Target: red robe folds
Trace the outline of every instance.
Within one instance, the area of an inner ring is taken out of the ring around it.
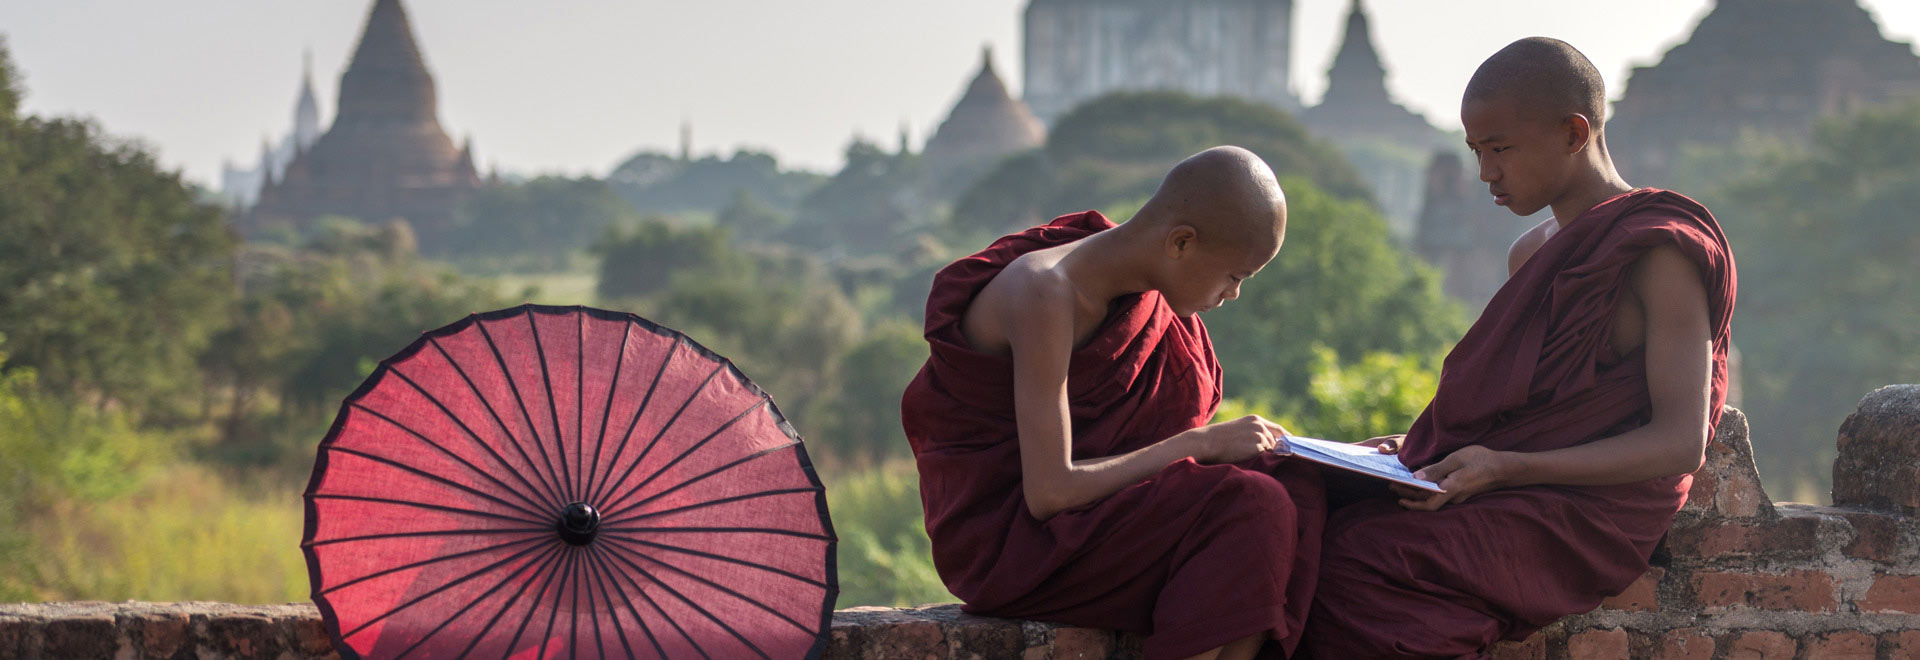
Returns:
[[[1562,616],[1590,610],[1647,571],[1649,557],[1687,496],[1690,474],[1608,487],[1527,487],[1489,492],[1433,512],[1404,511],[1389,496],[1367,499],[1336,509],[1327,526],[1319,591],[1305,644],[1315,658],[1482,658],[1484,646],[1501,639],[1519,639]],[[1413,469],[1429,465],[1472,443],[1500,451],[1545,451],[1587,443],[1645,425],[1651,413],[1643,349],[1617,357],[1608,339],[1630,265],[1656,245],[1674,245],[1696,265],[1706,292],[1713,350],[1709,431],[1717,421],[1726,394],[1729,329],[1737,284],[1733,256],[1715,220],[1703,206],[1676,193],[1642,188],[1604,201],[1555,234],[1509,279],[1444,363],[1437,395],[1406,436],[1401,461]]]
[[[1184,657],[1266,630],[1281,642],[1268,649],[1293,649],[1312,594],[1324,505],[1316,473],[1270,456],[1235,465],[1200,465],[1189,459],[1175,462],[1145,481],[1042,522],[1030,515],[1023,498],[1010,357],[976,352],[961,335],[961,317],[972,299],[1009,261],[1026,252],[1075,241],[1115,225],[1097,213],[1087,211],[1008,237],[938,273],[929,296],[926,330],[932,356],[905,392],[901,415],[920,470],[922,499],[936,566],[948,587],[972,612],[1149,633],[1145,650],[1150,658]],[[1157,292],[1117,300],[1103,326],[1071,356],[1068,384],[1075,459],[1115,455],[1141,448],[1209,421],[1221,399],[1220,369],[1201,321],[1177,318]]]

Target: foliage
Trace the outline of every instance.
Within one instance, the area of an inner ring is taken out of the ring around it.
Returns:
[[[1707,197],[1736,251],[1741,280],[1733,336],[1743,352],[1743,405],[1754,420],[1756,459],[1770,483],[1810,482],[1827,491],[1835,430],[1864,394],[1885,384],[1920,380],[1920,302],[1910,285],[1920,264],[1920,228],[1908,219],[1920,202],[1920,103],[1870,112],[1821,126],[1806,153],[1784,159]]]
[[[609,299],[649,295],[665,289],[676,273],[697,270],[725,271],[741,263],[738,254],[729,247],[729,234],[726,229],[713,227],[680,227],[663,218],[650,218],[629,229],[611,231],[593,246],[593,253],[601,260],[598,293],[602,298]]]
[[[11,567],[0,572],[0,601],[36,598],[41,577],[30,559],[41,552],[25,525],[51,508],[72,502],[96,503],[122,495],[141,484],[155,465],[173,460],[171,443],[163,436],[134,428],[125,414],[78,404],[35,386],[35,373],[29,368],[0,369],[0,455],[6,458],[0,462],[0,566]],[[0,367],[6,366],[7,356],[0,352]]]
[[[801,203],[794,221],[781,236],[784,241],[829,256],[886,254],[908,244],[913,233],[929,221],[923,209],[920,157],[910,154],[891,154],[868,142],[857,140],[848,146],[845,154],[846,166],[831,179],[808,195]]]
[[[1315,345],[1308,396],[1283,402],[1260,397],[1224,399],[1214,421],[1228,420],[1255,413],[1277,421],[1290,431],[1303,435],[1352,443],[1378,436],[1405,433],[1437,391],[1439,355],[1419,356],[1380,352],[1368,353],[1356,363],[1341,365],[1332,349]]]
[[[102,406],[118,405],[141,414],[170,414],[160,408],[189,387],[194,356],[220,321],[219,312],[232,297],[229,268],[234,242],[219,207],[198,201],[176,172],[164,171],[144,148],[107,138],[91,123],[68,119],[14,118],[17,94],[4,53],[0,53],[0,90],[4,90],[5,112],[0,113],[0,264],[0,332],[8,335],[16,367],[34,367],[42,385]]]
[[[1259,103],[1233,98],[1198,98],[1170,92],[1112,94],[1079,106],[1056,122],[1042,150],[1008,158],[962,195],[953,212],[951,231],[973,242],[1035,224],[1055,215],[1101,206],[1115,200],[1144,198],[1152,194],[1168,169],[1185,157],[1216,145],[1230,144],[1246,147],[1262,157],[1277,174],[1307,177],[1321,188],[1343,197],[1367,199],[1368,187],[1336,149],[1314,140],[1300,123],[1283,111]]]
[[[917,471],[911,461],[900,460],[884,463],[873,469],[828,477],[829,507],[839,540],[837,564],[841,591],[835,607],[843,608],[867,605],[905,606],[953,600],[932,564],[931,550],[918,497]]]
[[[523,183],[495,185],[481,189],[459,209],[454,226],[447,236],[428,241],[428,245],[445,246],[433,254],[449,257],[470,268],[478,266],[485,270],[547,271],[567,268],[571,258],[587,249],[595,239],[612,229],[637,220],[639,215],[602,180],[590,178],[540,177]]]
[[[863,457],[906,456],[908,450],[900,419],[900,396],[929,353],[918,327],[902,321],[894,321],[869,329],[862,340],[848,348],[836,362],[834,383],[807,414],[815,429],[809,439],[825,443],[843,453]]]
[[[1204,317],[1226,373],[1228,396],[1262,398],[1284,403],[1309,394],[1317,345],[1331,350],[1341,364],[1357,364],[1368,354],[1378,352],[1422,356],[1441,354],[1465,329],[1463,310],[1441,292],[1437,273],[1393,244],[1381,215],[1363,202],[1339,200],[1304,180],[1289,177],[1282,182],[1288,197],[1290,219],[1286,240],[1274,261],[1241,287],[1241,297]]]
[[[470,313],[504,305],[489,283],[464,279],[452,271],[393,250],[396,225],[375,229],[348,222],[331,223],[301,251],[252,246],[240,258],[249,273],[242,283],[243,294],[228,313],[229,321],[200,361],[209,393],[225,394],[221,401],[208,403],[224,413],[218,441],[209,457],[240,464],[279,464],[296,474],[331,416],[333,406],[369,374],[376,363],[412,342],[421,332],[450,323]]]
[[[654,152],[637,152],[612,171],[606,179],[614,191],[638,210],[648,213],[678,213],[690,211],[717,211],[732,202],[738,194],[745,193],[789,215],[805,195],[823,181],[824,177],[813,173],[781,169],[776,158],[768,153],[742,150],[725,159],[715,156],[689,160]]]

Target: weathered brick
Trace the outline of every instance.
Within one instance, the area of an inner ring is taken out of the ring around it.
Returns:
[[[60,658],[111,658],[117,653],[119,645],[119,635],[112,616],[104,614],[75,615],[55,617],[46,621],[43,628],[43,652],[47,657]]]
[[[1111,656],[1114,650],[1114,634],[1109,631],[1077,627],[1075,628],[1060,628],[1055,631],[1052,656],[1053,660],[1103,660]]]
[[[1880,645],[1887,653],[1882,657],[1897,659],[1920,658],[1920,630],[1909,630],[1882,634],[1880,638]]]
[[[1815,514],[1803,511],[1787,510],[1785,516],[1771,520],[1732,520],[1717,518],[1703,518],[1673,527],[1666,538],[1666,544],[1671,556],[1707,559],[1759,556],[1781,559],[1801,559],[1815,557],[1824,552],[1817,537],[1821,519]]]
[[[1783,633],[1774,631],[1751,631],[1731,635],[1726,644],[1727,649],[1726,660],[1792,660],[1796,654],[1798,646],[1795,640]]]
[[[1895,517],[1884,513],[1872,512],[1847,512],[1841,514],[1850,524],[1854,531],[1854,538],[1842,549],[1847,556],[1881,562],[1891,562],[1898,558],[1902,531]]]
[[[1633,612],[1658,611],[1657,586],[1666,574],[1666,569],[1659,567],[1653,567],[1637,579],[1622,593],[1602,601],[1601,607]]]
[[[1688,628],[1668,631],[1653,643],[1651,660],[1712,660],[1716,646],[1714,638],[1695,629]]]
[[[1753,459],[1746,418],[1738,409],[1726,406],[1705,455],[1705,464],[1696,472],[1685,509],[1692,513],[1735,518],[1770,518],[1773,514],[1772,504],[1762,489]]]
[[[232,658],[272,658],[282,651],[270,617],[232,612],[209,617],[207,621],[207,641],[214,648]]]
[[[1536,634],[1518,642],[1502,642],[1494,645],[1489,648],[1491,660],[1546,660],[1546,634]]]
[[[876,660],[884,658],[921,658],[946,656],[940,623],[888,608],[860,607],[837,612],[832,621],[826,657],[843,660]]]
[[[1885,612],[1920,613],[1920,576],[1902,575],[1878,575],[1874,579],[1866,594],[1858,603],[1861,610],[1867,612]]]
[[[1629,637],[1626,631],[1621,629],[1603,629],[1580,632],[1569,637],[1567,643],[1567,657],[1571,660],[1622,660],[1629,657]]]
[[[1876,648],[1876,640],[1872,635],[1857,631],[1835,631],[1822,634],[1810,636],[1804,640],[1806,649],[1804,660],[1875,660]]]
[[[1738,572],[1702,571],[1694,574],[1692,582],[1699,603],[1710,612],[1722,611],[1726,608],[1743,606],[1771,610],[1798,610],[1814,612],[1829,612],[1836,608],[1833,577],[1821,570],[1796,570],[1777,575]]]
[[[29,620],[21,618],[0,616],[0,658],[19,658],[27,656],[28,637],[38,630],[38,626]]]
[[[1833,465],[1833,500],[1836,505],[1852,506],[1885,511],[1901,511],[1911,515],[1920,509],[1920,385],[1890,385],[1867,395],[1841,425],[1837,440],[1838,455]]]
[[[190,617],[183,611],[154,611],[129,615],[123,623],[130,629],[139,647],[147,657],[170,658],[186,647],[190,638]]]

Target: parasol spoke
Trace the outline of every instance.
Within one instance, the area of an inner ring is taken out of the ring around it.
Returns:
[[[722,364],[716,366],[715,370],[709,373],[691,392],[686,400],[682,402],[669,419],[655,431],[652,437],[636,456],[630,469],[636,469],[643,463],[645,458],[669,429],[673,426],[689,406],[694,402],[726,365]],[[609,497],[605,501],[614,501],[619,498]],[[628,489],[629,495],[633,489]]]
[[[572,490],[573,484],[571,472],[567,463],[564,448],[564,438],[559,423],[548,362],[538,328],[535,322],[532,307],[526,307],[524,316],[528,324],[528,329],[534,344],[536,358],[540,365],[543,386],[545,390],[547,403],[555,441],[554,450],[559,461],[562,488],[569,502],[579,501],[578,494]]]
[[[635,509],[699,481],[759,458],[799,445],[798,441],[783,444],[760,450],[688,479],[633,503],[615,507],[609,512],[602,515],[606,517],[615,517]],[[624,495],[636,494],[630,491]]]
[[[517,519],[525,523],[538,524],[544,516],[519,505],[459,483],[445,477],[386,458],[358,450],[337,446],[327,448],[331,451],[356,456],[396,468],[451,487],[500,505],[527,514],[533,518]]]
[[[607,477],[612,478],[629,443],[632,433],[641,417],[648,408],[652,398],[664,373],[671,364],[685,340],[684,336],[676,336],[673,343],[667,350],[666,355],[653,376],[640,404],[635,409],[633,416],[629,421],[613,456],[608,462],[609,467]],[[599,502],[599,488],[609,486],[610,482],[602,482],[599,487],[590,488],[587,502]]]
[[[635,326],[632,322],[622,323],[622,339],[611,374],[609,392],[602,409],[602,417],[599,423],[599,434],[601,441],[595,442],[593,459],[589,464],[584,491],[591,496],[599,470],[601,454],[607,435],[607,424],[609,420],[613,403],[617,398],[621,381],[620,374],[623,367],[627,347]],[[581,374],[585,371],[583,363]]]
[[[532,585],[536,578],[530,575],[528,579],[522,582],[512,597],[503,601],[501,607],[481,630],[486,631],[491,631],[500,618],[505,614]],[[535,574],[560,560],[561,555],[556,551],[545,555],[540,561],[541,568],[537,569]],[[474,636],[457,657],[464,658],[487,635],[483,632]],[[560,546],[550,546],[550,550],[557,550]],[[507,650],[512,650],[510,645]]]
[[[634,543],[652,548],[715,560],[761,570],[802,582],[816,587],[825,588],[830,587],[824,582],[774,567],[737,558],[673,545],[639,539],[610,536],[606,540],[615,543]]]
[[[355,635],[369,626],[431,597],[492,571],[502,565],[515,560],[541,548],[541,546],[535,545],[437,587],[364,622],[352,630],[342,634],[343,639]],[[381,573],[390,573],[399,569],[390,569]],[[473,554],[479,551],[471,551],[463,554]],[[430,563],[444,558],[424,562]],[[368,577],[364,577],[359,580],[364,581]],[[498,548],[487,548],[491,550]]]
[[[601,628],[599,611],[591,609],[596,607],[593,594],[595,583],[589,579],[592,566],[587,560],[583,559],[581,572],[580,587],[587,592],[588,606],[593,613],[591,617],[594,644],[601,657],[605,658],[605,638]],[[617,613],[610,608],[605,613],[610,617],[617,617]],[[575,606],[576,618],[576,628],[579,609],[577,597]],[[626,657],[633,657],[629,648]],[[578,641],[578,634],[576,630],[574,640]],[[570,644],[570,652],[577,646]]]
[[[545,630],[542,634],[538,652],[534,657],[543,659],[547,657],[547,646],[551,643],[553,630],[560,607],[561,599],[571,585],[575,584],[573,577],[578,561],[578,555],[577,548],[570,548],[567,554],[567,567],[563,569],[566,577],[560,579],[555,592],[554,605],[548,612],[549,617]]]
[[[318,547],[342,543],[393,538],[427,537],[436,536],[487,535],[525,533],[554,533],[553,527],[543,527],[539,528],[489,529],[442,530],[415,532],[406,532],[373,534],[310,542],[303,545],[303,547]]]
[[[613,600],[613,594],[607,583],[605,563],[592,546],[588,546],[587,560],[593,579],[599,586],[602,599],[613,620],[614,630],[622,645],[626,657],[630,658],[637,657],[626,635],[624,626],[620,625],[619,610]],[[666,658],[665,651],[654,638],[651,631],[623,589],[620,596],[630,616],[638,623],[660,658]]]
[[[530,491],[536,490],[534,485],[488,443],[480,438],[465,422],[458,417],[438,398],[407,375],[395,368],[391,372],[429,401],[448,419],[456,424],[473,442],[484,450],[512,476]],[[530,504],[538,508],[558,509],[561,505],[550,500],[544,503],[535,501],[535,497],[538,493],[520,491],[493,479],[504,490],[514,492]],[[371,413],[381,414],[359,404],[356,400],[355,405]],[[426,440],[424,434],[414,433],[416,437]],[[396,427],[407,428],[395,422]],[[448,451],[435,445],[444,452]],[[528,466],[533,465],[529,459]]]
[[[731,588],[719,584],[660,559],[619,545],[614,545],[613,548],[619,552],[646,560],[711,588],[717,590],[775,616],[804,632],[811,632],[812,628],[791,618],[759,601],[749,597]]]
[[[399,566],[390,567],[346,582],[328,587],[317,595],[326,595],[363,582],[406,570],[503,549],[541,539],[535,539],[523,539],[477,549],[469,550],[454,554],[434,557]],[[536,545],[509,557],[511,559],[541,546]]]
[[[526,463],[529,469],[539,481],[550,501],[557,502],[561,499],[557,490],[546,475],[542,474],[525,449],[524,444],[520,439],[504,422],[490,400],[482,393],[461,364],[453,359],[439,343],[437,339],[429,335],[428,340],[455,370],[487,411],[490,417],[503,434],[507,436],[516,452]]]
[[[767,397],[762,393],[760,400],[743,411],[739,411],[739,414],[733,414],[733,418],[726,420],[726,424],[720,424],[720,428],[713,429],[711,434],[707,434],[707,437],[703,437],[694,443],[673,460],[669,460],[657,470],[653,470],[653,474],[647,474],[646,480],[639,480],[639,483],[634,483],[634,487],[630,487],[615,497],[609,497],[608,501],[612,504],[611,510],[607,511],[607,516],[617,516],[648,501],[665,493],[660,493],[631,505],[620,505],[620,501],[637,494],[642,487],[647,487],[647,483],[651,483],[658,478],[668,470],[688,457],[703,447],[707,447],[707,443],[716,437],[720,437],[720,434],[726,434],[726,430],[733,428],[733,424],[739,424],[739,420],[747,419],[747,414],[751,414],[774,400]],[[773,449],[780,449],[780,447],[770,447],[770,449],[762,449],[761,453],[767,453]],[[739,464],[739,462],[745,462],[745,459],[741,460],[734,460],[729,464]],[[660,428],[660,434],[666,434],[666,428]],[[796,443],[787,443],[787,445],[781,445],[781,447],[790,447]],[[668,428],[672,427],[672,422],[668,422]],[[746,459],[753,459],[750,454]]]
[[[468,509],[398,499],[351,495],[320,493],[309,496],[314,499],[320,499],[367,502],[389,504],[472,516],[481,517],[525,523],[524,519]]]
[[[643,568],[618,553],[609,552],[608,556],[647,578],[662,589],[717,625],[730,635],[747,646],[764,660],[772,660],[766,653],[727,622],[714,615],[696,602]]]
[[[603,527],[598,531],[602,534],[614,533],[763,533],[795,537],[813,540],[834,541],[835,537],[824,535],[773,528],[745,527],[639,527],[611,528]]]
[[[584,374],[586,370],[585,344],[586,324],[586,314],[576,312],[576,353],[574,361],[576,378],[575,410],[576,414],[576,449],[575,453],[576,463],[574,473],[578,482],[574,484],[576,493],[584,493],[585,466],[584,419],[586,404],[584,397]]]
[[[617,578],[622,579],[656,611],[660,613],[661,618],[685,639],[692,648],[704,658],[711,658],[692,636],[650,596],[646,592],[632,577],[625,572],[614,570],[610,567],[607,572]],[[589,554],[599,558],[598,549],[593,549]],[[649,580],[653,578],[642,572]],[[615,580],[616,587],[620,580]]]
[[[619,519],[603,518],[602,524],[619,524],[663,516],[695,509],[725,504],[738,501],[789,494],[815,492],[819,492],[820,488],[806,487],[762,491],[701,502],[664,510],[641,513]]]
[[[549,477],[558,489],[561,482],[559,471],[554,465],[540,432],[532,421],[523,396],[497,345],[484,323],[475,324],[488,345],[502,374],[503,379],[507,383],[529,432],[533,437],[534,445],[547,468]],[[566,499],[564,495],[559,495],[560,499]]]
[[[540,604],[545,601],[545,596],[548,586],[555,583],[555,578],[560,572],[559,566],[560,562],[557,562],[543,569],[545,573],[541,587],[535,592],[535,600],[529,605],[527,614],[524,618],[506,647],[506,654],[511,655],[514,649],[518,647],[519,642],[533,618],[539,611]]]
[[[490,588],[474,599],[476,603],[482,601],[512,581],[516,576],[539,563],[543,562],[557,550],[557,546],[549,547],[547,552],[540,555],[511,572]],[[395,660],[403,658],[418,648],[436,634],[470,610],[464,609],[448,617],[418,640],[395,656]]]

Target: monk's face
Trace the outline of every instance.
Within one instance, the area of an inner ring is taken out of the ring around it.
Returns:
[[[1259,272],[1277,254],[1278,240],[1264,244],[1230,244],[1224,241],[1197,244],[1191,254],[1176,263],[1172,282],[1161,290],[1172,310],[1184,318],[1216,308],[1239,297],[1241,283]]]
[[[1568,136],[1562,121],[1555,121],[1549,112],[1523,112],[1519,104],[1497,95],[1490,98],[1465,101],[1462,107],[1462,119],[1468,146],[1477,159],[1480,180],[1487,183],[1494,202],[1521,216],[1530,215],[1552,204],[1567,186],[1577,150],[1570,150]]]

